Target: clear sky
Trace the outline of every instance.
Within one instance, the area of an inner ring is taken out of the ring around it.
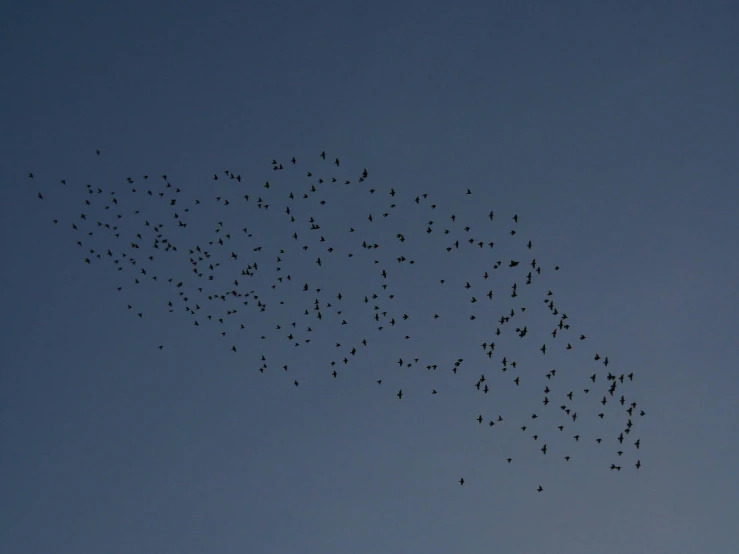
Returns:
[[[232,2],[72,2],[5,2],[0,9],[0,221],[3,253],[0,370],[0,551],[9,553],[250,552],[348,553],[558,552],[575,554],[734,552],[739,541],[737,368],[739,116],[739,9],[735,2]],[[628,377],[601,407],[608,371]],[[193,273],[188,250],[196,245],[210,254]],[[637,402],[632,431],[619,446],[631,401]],[[178,250],[152,246],[157,228]],[[563,312],[572,328],[550,336]],[[233,289],[252,296],[206,299]],[[525,284],[533,256],[542,271]],[[565,404],[580,417],[575,423],[559,407]],[[479,345],[496,341],[490,359]],[[474,388],[482,373],[490,393]],[[96,222],[117,224],[121,237]],[[543,303],[553,298],[558,316]]]

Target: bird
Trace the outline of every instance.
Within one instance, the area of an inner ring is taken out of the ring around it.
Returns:
[[[347,171],[337,156],[328,166],[314,159],[324,170],[309,166],[298,168],[296,156],[286,156],[285,168],[276,155],[269,171],[298,171],[294,181],[273,178],[260,180],[259,194],[244,190],[242,210],[233,213],[231,190],[242,182],[241,176],[229,170],[207,171],[203,174],[219,188],[213,195],[215,201],[207,214],[202,211],[208,203],[187,195],[165,173],[156,187],[115,191],[115,183],[97,186],[82,184],[84,216],[71,222],[74,241],[88,252],[80,256],[85,264],[97,268],[100,262],[109,262],[116,274],[124,277],[117,290],[132,313],[142,318],[144,310],[133,312],[133,292],[124,279],[142,289],[153,280],[165,287],[152,296],[155,300],[162,299],[168,313],[190,318],[198,333],[214,330],[223,338],[236,331],[253,337],[250,348],[231,347],[237,364],[254,356],[257,363],[259,345],[276,341],[273,356],[284,361],[268,361],[288,371],[287,357],[306,359],[320,358],[323,352],[313,347],[320,339],[337,337],[329,343],[344,354],[327,357],[333,379],[337,379],[336,363],[360,370],[375,371],[373,379],[380,386],[384,378],[381,357],[390,354],[390,346],[396,338],[404,344],[395,370],[402,372],[422,364],[430,372],[444,366],[442,361],[430,359],[420,362],[411,340],[417,313],[428,307],[429,321],[433,316],[435,329],[443,333],[450,331],[438,325],[470,325],[468,336],[483,333],[486,320],[480,306],[488,301],[495,308],[500,296],[497,286],[505,286],[506,263],[494,260],[491,266],[472,270],[474,258],[453,260],[443,265],[442,274],[432,271],[423,258],[430,258],[443,247],[450,256],[474,255],[480,247],[510,248],[508,268],[516,271],[523,247],[533,249],[533,241],[526,239],[519,243],[514,235],[525,233],[525,218],[513,215],[515,225],[503,230],[501,238],[490,236],[471,219],[474,207],[462,213],[436,215],[433,196],[419,191],[412,193],[396,184],[386,189],[376,188],[341,187],[341,191],[357,200],[356,207],[332,190],[328,183],[361,183],[370,176],[367,167],[342,177],[337,171]],[[517,304],[495,315],[497,345],[486,336],[482,353],[492,361],[494,351],[503,351],[501,372],[514,371],[513,381],[497,382],[483,374],[475,386],[477,392],[493,395],[529,394],[529,386],[544,375],[553,386],[545,389],[544,412],[530,418],[547,425],[546,416],[554,417],[548,406],[560,392],[556,386],[556,369],[540,373],[528,371],[522,383],[507,342],[513,328],[522,347],[535,346],[540,340],[527,341],[539,332],[536,326],[518,322],[532,313],[524,306],[530,288],[513,282],[511,296]],[[564,350],[577,349],[561,336],[571,328],[551,289],[547,295],[543,317],[559,316],[551,340],[562,340]],[[454,313],[454,282],[472,292],[462,299],[476,309],[465,312],[465,321],[457,324]],[[610,387],[603,397],[604,402],[609,395],[621,400],[607,403],[608,409],[626,405],[625,395],[615,392],[627,377],[606,378]],[[547,271],[533,259],[526,280],[526,286],[542,278],[542,290],[547,290]],[[333,228],[326,214],[339,206],[355,227]],[[375,322],[378,339],[368,341],[357,335],[364,316]],[[580,400],[570,389],[563,411],[575,421]],[[215,223],[209,232],[183,228],[192,220]],[[404,231],[393,230],[393,245],[379,240],[398,221],[403,221]],[[463,379],[466,365],[460,358],[452,367],[453,374]],[[44,209],[57,209],[45,188],[39,187],[38,200],[49,198],[51,205],[44,204]],[[477,214],[493,223],[495,213],[487,205]],[[359,295],[338,289],[350,277]],[[267,210],[269,205],[278,206],[276,214],[267,219],[256,210]],[[479,286],[481,276],[489,284],[487,294],[470,290]],[[434,338],[423,352],[425,358],[435,357]],[[444,381],[437,381],[430,395],[444,394]],[[638,427],[629,419],[619,441]],[[438,341],[438,346],[454,350],[465,345]],[[407,372],[406,392],[419,385]],[[437,286],[443,286],[444,302],[435,302]],[[186,275],[178,276],[178,255],[185,264]],[[121,182],[134,183],[136,172],[121,176]],[[268,364],[263,354],[258,372],[269,372]],[[504,421],[501,414],[487,422],[490,428]],[[395,272],[386,269],[389,258],[400,264]],[[399,287],[404,277],[411,280],[413,288]],[[71,176],[63,193],[74,190],[74,180]],[[231,237],[232,229],[241,229],[239,241]],[[573,335],[584,341],[586,334],[579,328]],[[418,213],[418,228],[410,213],[411,209]],[[377,266],[375,271],[365,272],[358,267]],[[63,221],[63,216],[54,214],[52,222]],[[440,218],[450,225],[445,229],[438,224]],[[503,283],[498,283],[494,271],[498,269]],[[471,188],[462,186],[465,195],[472,195]],[[366,223],[356,212],[369,214]],[[380,363],[375,366],[367,365],[379,356]],[[630,417],[637,406],[631,405],[627,410]],[[540,447],[543,454],[548,452],[548,443]],[[563,431],[564,425],[556,423],[551,426]],[[162,216],[177,220],[169,225]],[[404,389],[398,389],[397,398],[402,399]],[[163,267],[172,273],[162,278]],[[551,356],[556,356],[557,348],[549,348]],[[547,346],[544,342],[540,351],[546,355]],[[319,158],[327,160],[326,152],[322,150]],[[607,412],[604,407],[599,416],[602,420]],[[535,429],[547,441],[544,430]],[[481,426],[483,418],[480,413],[476,419]],[[577,448],[592,444],[589,439]],[[300,256],[311,252],[310,260]],[[299,381],[293,378],[293,386],[298,387]],[[282,242],[283,233],[290,243]],[[249,219],[249,228],[242,222]],[[627,378],[633,382],[633,372]],[[416,292],[420,301],[412,297]],[[595,383],[595,372],[590,379]]]

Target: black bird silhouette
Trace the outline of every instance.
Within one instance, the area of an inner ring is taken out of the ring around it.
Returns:
[[[255,313],[270,312],[273,304],[288,308],[290,303],[290,298],[280,295],[281,288],[288,284],[292,277],[286,272],[287,267],[294,267],[294,257],[289,249],[284,245],[274,255],[272,259],[276,265],[268,265],[269,261],[263,257],[272,255],[267,253],[271,245],[265,244],[262,251],[262,245],[256,243],[249,247],[253,249],[253,259],[243,263],[243,267],[236,267],[235,262],[246,260],[240,243],[237,247],[235,242],[231,248],[224,244],[231,238],[227,231],[228,223],[220,222],[215,230],[216,236],[211,240],[203,239],[211,248],[207,251],[208,245],[203,248],[204,243],[200,241],[200,246],[192,245],[189,250],[190,264],[194,274],[193,278],[201,281],[206,281],[215,288],[210,290],[204,287],[188,287],[194,282],[183,278],[177,279],[174,275],[169,280],[170,286],[178,288],[177,295],[172,298],[164,298],[169,312],[177,312],[177,300],[183,302],[184,313],[194,317],[193,325],[198,327],[198,332],[207,327],[208,322],[217,324],[217,332],[224,337],[228,335],[233,327],[230,323],[238,324],[241,330],[248,332],[255,329],[259,323],[259,318],[253,318],[246,327],[243,322],[229,318],[238,311],[256,308]],[[77,225],[73,224],[73,229],[90,235],[94,232],[96,240],[103,238],[105,231],[109,231],[111,240],[118,239],[122,233],[131,232],[132,242],[124,239],[117,248],[109,248],[102,242],[93,249],[82,240],[77,241],[79,246],[89,250],[85,263],[89,264],[93,261],[110,259],[118,271],[126,272],[129,268],[133,269],[138,276],[147,275],[156,281],[154,265],[149,265],[155,258],[160,262],[160,256],[152,255],[151,248],[157,249],[157,254],[167,253],[171,254],[176,251],[174,231],[186,225],[191,209],[195,212],[200,202],[194,199],[194,205],[180,208],[185,203],[181,196],[174,197],[181,191],[170,184],[166,175],[162,175],[165,182],[160,190],[153,188],[147,192],[143,190],[138,192],[145,193],[143,197],[133,189],[132,194],[138,198],[151,198],[153,202],[161,198],[167,207],[172,206],[176,211],[172,210],[171,214],[177,221],[178,225],[170,229],[156,219],[140,223],[146,228],[146,233],[140,228],[138,234],[132,218],[127,215],[129,206],[135,217],[139,214],[139,207],[143,213],[146,206],[132,205],[126,206],[123,196],[118,197],[113,191],[105,191],[87,186],[87,193],[91,195],[105,192],[105,196],[87,196],[85,215]],[[373,241],[378,240],[374,235],[379,229],[384,218],[392,219],[396,217],[405,218],[404,207],[417,203],[416,210],[436,209],[436,204],[432,204],[421,206],[420,200],[429,198],[427,194],[409,195],[402,191],[391,188],[389,192],[394,203],[380,212],[375,211],[380,208],[373,205],[367,208],[367,212],[384,214],[382,218],[371,216],[367,219],[372,223],[366,228],[357,227],[356,232],[370,232],[362,239],[363,252],[367,253],[368,260],[374,258],[374,263],[380,265],[382,279],[376,274],[370,273],[373,278],[378,278],[382,284],[382,289],[375,292],[370,291],[365,298],[365,303],[370,310],[368,314],[379,324],[378,331],[382,331],[383,337],[402,330],[398,337],[410,338],[411,333],[406,326],[414,321],[415,313],[408,310],[404,314],[402,309],[391,309],[392,303],[400,301],[402,295],[392,290],[396,282],[396,272],[387,272],[383,255],[385,251]],[[342,257],[359,258],[358,252],[351,252],[351,248],[347,250],[342,250],[342,244],[334,242],[335,236],[330,235],[331,231],[321,230],[324,236],[317,233],[307,233],[302,230],[304,224],[307,230],[315,231],[320,229],[322,222],[316,213],[310,219],[307,212],[301,210],[301,204],[290,190],[284,192],[288,204],[284,209],[285,216],[278,214],[279,217],[286,217],[293,228],[288,234],[298,241],[298,234],[302,242],[295,250],[301,253],[306,250],[320,248],[322,242],[328,251],[321,256],[319,251],[311,259],[315,260],[320,269],[314,271],[318,274],[324,272],[322,265],[324,263],[340,276],[343,268],[338,265],[337,254]],[[315,298],[308,301],[316,301],[310,306],[301,307],[300,312],[304,312],[305,316],[316,315],[317,325],[325,325],[330,321],[349,329],[355,326],[347,324],[356,321],[331,304],[341,302],[341,307],[348,311],[353,308],[351,295],[346,290],[344,296],[335,289],[331,289],[328,284],[317,282],[310,285],[306,283],[302,291],[307,292],[315,291]],[[312,178],[303,194],[298,193],[297,198],[302,196],[304,200],[312,199],[320,206],[331,204],[331,197],[327,194],[328,190],[323,191],[321,185],[331,179],[332,183],[340,182],[341,176],[333,177],[329,175],[316,176],[316,181],[311,180],[315,173],[308,171],[307,176]],[[286,320],[274,322],[278,330],[290,324],[293,328],[289,334],[281,336],[287,338],[294,347],[302,347],[298,352],[302,352],[311,341],[314,336],[309,326],[307,330],[299,324],[297,318]],[[269,204],[276,202],[276,198],[284,193],[279,192],[280,185],[274,179],[271,184],[268,180],[263,188],[262,195],[255,203],[256,195],[251,198],[249,194],[243,195],[246,202],[245,207],[249,209],[267,209]],[[397,254],[397,259],[407,270],[411,268],[417,260],[413,260],[416,246],[410,229],[396,237],[405,249]],[[467,244],[484,248],[486,242],[491,249],[496,244],[483,237],[473,238],[472,231],[475,227],[474,222],[468,221],[463,222],[460,218],[460,231],[466,233]],[[570,328],[566,323],[567,316],[559,312],[561,308],[555,305],[551,299],[547,298],[546,303],[548,310],[554,315],[559,315],[559,322],[552,333],[553,340]],[[434,245],[434,237],[440,237],[447,234],[453,235],[458,229],[441,229],[445,232],[434,233],[434,218],[422,217],[419,223],[425,225],[420,231],[426,230],[426,234]],[[478,281],[473,280],[466,282],[473,277],[460,272],[467,266],[463,264],[449,264],[450,268],[458,272],[456,278],[458,283],[466,283],[467,289],[477,286]],[[500,317],[499,326],[495,331],[496,336],[500,336],[512,317],[521,317],[520,313],[524,312],[525,307],[521,306],[514,310],[510,310],[510,314]],[[609,374],[610,388],[603,398],[607,399],[608,394],[616,398],[621,397],[620,404],[625,406],[625,399],[623,395],[616,395],[616,386],[619,379],[622,384],[626,378],[623,374],[618,378]],[[449,243],[442,246],[455,254],[464,252],[465,246],[465,241],[456,236]],[[259,290],[250,290],[247,284],[246,277],[259,277],[252,282],[271,286],[272,296],[263,293]],[[343,363],[348,365],[350,360],[360,362],[364,351],[360,345],[359,350],[350,346],[346,349],[351,353],[343,357]],[[575,421],[578,413],[574,411],[577,406],[577,401],[573,402],[573,391],[567,394],[569,406],[561,406],[562,410]],[[420,361],[410,352],[405,352],[398,367],[411,367]],[[203,301],[212,301],[220,306],[221,302],[225,302],[223,312],[219,309],[215,310],[209,309],[200,314],[201,308],[197,301],[202,305]],[[475,386],[479,390],[485,392],[493,392],[493,387],[489,385],[493,378],[487,379],[483,375]],[[538,332],[536,327],[532,325],[533,331],[529,331],[522,323],[517,327],[512,325],[518,337],[523,339],[526,335]],[[431,312],[437,325],[449,320],[446,313],[442,316],[442,306],[434,306],[435,313]],[[541,276],[541,269],[534,258],[531,263],[531,270],[526,277],[526,284],[532,284],[534,271]],[[483,345],[483,352],[491,359],[496,345],[487,340]],[[516,367],[515,361],[508,362],[507,358],[503,357],[501,371],[515,371]],[[230,198],[225,189],[217,199],[219,205],[228,206]],[[331,375],[335,380],[338,374],[334,367],[338,363],[342,362],[341,356],[329,362],[332,368]],[[237,279],[226,277],[225,272],[227,268],[241,272],[241,276]],[[512,298],[522,297],[526,294],[514,284],[512,288]],[[511,251],[509,262],[509,268],[514,268],[520,263],[512,258],[521,256]],[[226,178],[240,181],[240,177],[229,170],[225,170]],[[619,438],[630,433],[633,429],[630,419]],[[482,321],[481,313],[468,314],[470,321]],[[516,213],[512,218],[516,224],[513,229],[509,228],[511,235],[516,235],[518,218]],[[366,168],[361,172],[361,176],[352,179],[362,181],[369,176]],[[466,296],[470,303],[479,305],[476,292],[474,296]],[[489,427],[493,427],[496,422],[502,422],[503,418],[499,415],[497,420],[491,418],[488,423]],[[272,170],[279,170],[284,167],[274,158]],[[528,249],[532,249],[532,240],[527,240],[516,246],[521,247],[525,244]],[[270,277],[262,282],[260,275],[265,275],[262,266],[269,271]],[[262,356],[262,366],[258,368],[262,374],[267,368],[267,364]],[[480,270],[483,278],[493,280],[488,271]],[[545,374],[548,380],[554,379],[555,370],[552,370]],[[266,330],[259,334],[263,340],[271,338]],[[457,373],[458,368],[461,369],[462,359],[454,365],[453,372]],[[544,405],[548,406],[549,387],[546,387]],[[513,381],[518,388],[521,382],[519,376],[514,375]],[[516,393],[526,391],[526,384],[531,380],[524,382],[524,386],[516,389]],[[251,239],[253,234],[245,227],[241,230]],[[492,302],[494,298],[492,287],[486,295]],[[430,372],[438,367],[434,364],[430,364],[425,367]],[[494,211],[489,209],[488,218],[494,222]],[[493,269],[502,268],[502,260],[493,265]],[[143,288],[145,280],[140,281],[134,277],[134,284],[140,284]],[[296,165],[296,157],[288,157],[291,165]],[[377,194],[366,199],[379,200],[382,195]],[[218,180],[221,169],[212,175],[214,180]],[[630,417],[635,409],[635,404],[627,410]],[[573,349],[571,342],[564,341],[567,349]],[[543,454],[547,453],[548,443],[541,448]],[[326,152],[321,150],[321,159],[326,160]],[[431,395],[440,394],[437,389],[432,388]],[[546,343],[541,346],[542,353],[546,354]],[[341,167],[338,156],[334,163],[337,167]],[[117,225],[127,223],[132,226],[126,228],[123,224],[119,230]],[[584,334],[575,333],[582,340],[586,339]],[[456,216],[451,214],[450,218],[455,225]],[[402,399],[402,388],[397,393],[398,398]],[[477,419],[479,424],[483,423],[481,413]],[[559,430],[563,432],[564,426],[555,424]],[[466,195],[471,195],[471,189],[465,188]],[[39,191],[38,198],[43,199],[44,195]],[[297,276],[297,268],[292,276],[294,280]],[[499,344],[498,349],[505,348],[505,344]],[[243,217],[251,217],[251,213],[247,212]],[[355,228],[350,228],[348,232],[355,233]],[[321,287],[326,287],[326,292],[321,293]],[[134,250],[139,254],[138,259],[133,254]],[[230,262],[234,266],[224,263],[224,259]],[[298,387],[298,381],[294,379],[294,386]],[[362,344],[366,347],[368,343],[363,339]],[[552,351],[549,356],[556,356],[556,352]],[[377,379],[378,386],[382,383],[382,379]],[[506,394],[501,384],[500,392]],[[633,374],[629,374],[629,379],[633,381]],[[135,178],[129,177],[128,181],[133,182]],[[533,414],[531,419],[537,419],[537,415]],[[371,195],[376,190],[368,189]],[[511,463],[512,458],[507,458],[507,463]],[[347,185],[352,182],[344,178]],[[107,192],[111,192],[112,198],[107,196]],[[575,435],[575,440],[579,441],[579,435]],[[99,197],[103,202],[95,202]],[[602,412],[599,416],[602,420],[604,416]],[[440,283],[444,284],[445,280],[441,278]],[[596,374],[591,377],[594,383]],[[542,491],[543,487],[539,486],[537,490]],[[235,344],[231,349],[236,352]],[[33,178],[33,174],[29,173],[29,178]],[[100,229],[91,229],[97,225]],[[522,426],[522,430],[526,431],[526,426]],[[569,460],[570,456],[565,456],[565,460]],[[316,268],[311,263],[306,265]],[[603,364],[608,364],[607,357]],[[610,404],[615,407],[616,401]],[[277,194],[275,198],[268,196]],[[287,363],[283,367],[287,371]],[[560,268],[555,265],[555,271]],[[164,345],[158,347],[161,351]],[[533,435],[537,441],[538,435]],[[88,222],[91,226],[86,229]],[[142,317],[141,311],[137,316]],[[256,230],[253,235],[258,236]],[[596,360],[600,359],[596,353]],[[123,218],[120,222],[115,220]],[[587,394],[589,389],[584,389]],[[121,286],[117,290],[121,292]],[[348,334],[345,340],[349,340]],[[311,354],[304,352],[306,356]],[[218,282],[222,283],[219,288]],[[367,203],[363,201],[362,206]],[[135,303],[132,299],[128,301]],[[552,295],[551,290],[548,296]],[[485,216],[484,211],[481,216]]]

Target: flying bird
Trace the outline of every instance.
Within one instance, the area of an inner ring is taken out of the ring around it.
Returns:
[[[80,185],[85,212],[71,223],[77,247],[84,249],[80,262],[96,267],[106,263],[122,281],[114,284],[130,312],[142,318],[144,310],[133,313],[134,292],[157,280],[156,294],[145,296],[166,305],[165,317],[182,317],[200,333],[229,338],[234,331],[250,335],[250,348],[240,349],[236,364],[253,357],[259,373],[269,372],[269,364],[288,370],[287,357],[330,362],[332,379],[337,379],[336,365],[342,363],[360,372],[373,371],[373,380],[380,386],[389,360],[393,371],[407,373],[406,391],[416,386],[418,365],[434,372],[444,361],[431,359],[442,351],[455,353],[452,373],[464,379],[466,365],[456,352],[464,350],[466,337],[495,332],[497,345],[485,335],[481,353],[491,361],[494,351],[502,352],[501,372],[514,372],[512,381],[495,382],[489,374],[469,383],[468,394],[529,395],[536,380],[547,378],[542,413],[530,416],[543,426],[532,438],[546,440],[545,427],[565,429],[547,405],[564,392],[557,387],[556,369],[532,371],[519,359],[526,376],[521,383],[510,339],[522,348],[535,348],[539,326],[528,327],[526,317],[557,317],[555,325],[542,331],[562,341],[562,349],[572,350],[574,339],[561,337],[570,330],[570,321],[549,290],[541,314],[525,306],[534,282],[547,291],[547,273],[532,259],[525,283],[517,280],[510,287],[515,304],[494,314],[497,327],[494,332],[481,305],[499,306],[499,286],[505,286],[506,265],[501,259],[482,269],[472,262],[478,248],[507,248],[508,268],[517,268],[524,246],[531,251],[533,241],[505,237],[527,232],[514,213],[515,229],[503,229],[502,237],[488,236],[472,219],[474,207],[456,214],[437,215],[429,194],[389,188],[389,196],[359,186],[333,189],[329,183],[361,183],[368,178],[367,168],[344,177],[305,167],[296,180],[262,179],[258,191],[238,192],[246,200],[239,211],[230,205],[242,176],[222,168],[204,175],[218,181],[213,204],[204,214],[206,203],[181,193],[174,178],[147,189],[116,190],[116,182]],[[630,385],[634,373],[607,376],[601,402],[613,422],[632,393],[616,388]],[[439,333],[423,348],[411,341],[424,309]],[[575,422],[583,400],[570,390],[560,409]],[[443,249],[450,254],[441,274],[425,262]],[[331,226],[331,209],[341,210],[355,227]],[[273,158],[271,171],[296,170],[297,157],[287,155],[285,166]],[[357,334],[364,321],[374,321],[377,340]],[[258,355],[259,344],[272,344],[277,362]],[[629,419],[618,438],[620,443],[638,427]],[[317,346],[325,339],[341,354],[333,355]],[[43,209],[58,208],[42,186],[36,196],[53,202]],[[477,215],[494,222],[494,211],[487,206]],[[481,290],[456,299],[456,287]],[[136,172],[120,175],[120,183],[134,183]],[[491,431],[505,420],[500,415],[487,421]],[[586,334],[573,323],[573,336],[585,341]],[[460,342],[450,341],[449,331],[460,329]],[[350,278],[356,292],[338,290]],[[461,299],[466,307],[464,322],[457,318]],[[442,394],[443,381],[437,381],[430,395]],[[203,232],[186,226],[194,221],[205,223]],[[271,205],[278,207],[274,216],[260,215]],[[394,235],[392,246],[383,240],[389,229]],[[387,261],[400,264],[396,271],[387,272]],[[487,280],[489,292],[479,288],[480,278]],[[449,280],[442,296],[434,289]],[[399,353],[388,360],[397,339]],[[637,407],[634,402],[626,409],[630,418]],[[439,221],[451,221],[449,228],[439,227]],[[472,365],[481,361],[478,348]],[[546,456],[548,442],[539,449]],[[590,437],[578,449],[592,444]],[[53,223],[64,219],[55,213]],[[404,278],[414,286],[402,286]],[[332,165],[341,167],[338,156]],[[539,349],[546,355],[546,342]]]

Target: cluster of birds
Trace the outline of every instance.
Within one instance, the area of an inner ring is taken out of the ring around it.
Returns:
[[[424,252],[458,257],[484,249],[495,259],[501,244],[487,234],[499,217],[491,209],[475,237],[469,222],[462,223],[454,213],[444,215],[428,194],[408,195],[391,187],[373,187],[367,169],[346,176],[338,157],[332,163],[323,151],[311,162],[319,168],[304,170],[302,185],[295,179],[298,163],[295,157],[285,161],[272,160],[270,178],[256,184],[227,169],[213,174],[208,197],[190,198],[165,175],[121,178],[125,191],[84,184],[73,188],[81,193],[81,212],[70,221],[52,220],[70,229],[85,265],[109,263],[122,277],[116,292],[126,295],[147,283],[158,282],[169,291],[165,309],[191,318],[193,327],[214,329],[234,354],[246,343],[250,352],[260,351],[250,365],[261,374],[275,366],[287,374],[289,365],[282,360],[275,364],[266,342],[282,341],[276,351],[284,354],[286,345],[306,349],[322,342],[340,352],[325,361],[327,374],[334,379],[358,362],[363,350],[377,343],[382,352],[405,351],[394,363],[400,368],[424,368],[429,374],[444,366],[461,376],[465,358],[426,360],[428,332],[414,351],[411,334],[415,321],[446,322],[459,329],[468,324],[488,339],[480,344],[488,367],[497,362],[495,376],[482,374],[469,385],[484,395],[493,390],[492,379],[505,377],[514,388],[534,380],[532,368],[523,369],[510,353],[501,356],[502,341],[510,338],[530,344],[527,309],[520,297],[545,271],[532,254],[532,240],[517,242],[518,214],[512,215],[506,235],[532,260],[506,258],[493,261],[477,278],[453,276],[422,285],[420,280],[429,278]],[[519,428],[525,433],[546,412],[556,393],[561,396],[558,432],[573,426],[572,443],[578,443],[576,397],[600,398],[599,419],[606,418],[606,404],[619,410],[626,421],[612,439],[620,444],[614,454],[620,458],[636,417],[646,415],[624,392],[635,375],[607,371],[610,358],[591,351],[597,367],[580,390],[558,389],[557,369],[546,369],[541,413],[531,413],[530,423]],[[542,300],[554,322],[539,350],[545,361],[555,348],[566,353],[588,337],[583,334],[570,335],[569,317],[556,304],[550,289]],[[405,308],[395,292],[423,288],[451,299],[463,295],[470,311],[462,318],[451,318],[435,304],[411,303]],[[517,306],[504,312],[490,283],[494,272],[510,282],[506,298]],[[500,414],[486,419],[480,413],[475,420],[491,427],[508,423]],[[145,313],[130,296],[125,308],[141,319]],[[445,264],[451,274],[469,265],[458,259]],[[160,271],[173,269],[180,262],[184,273],[165,277]],[[274,328],[267,330],[265,313],[275,314]],[[341,292],[351,281],[353,290],[364,288],[365,294]],[[73,186],[64,179],[59,182],[65,195]],[[367,219],[355,216],[350,207],[365,211]],[[354,344],[344,347],[337,337],[348,337]],[[210,224],[206,219],[214,213],[225,214]],[[400,387],[395,394],[400,401],[408,394]],[[393,242],[393,260],[383,256]],[[282,176],[286,170],[292,176],[288,186]],[[285,241],[280,248],[271,248],[280,237]],[[613,461],[609,469],[619,471],[622,465]],[[210,204],[203,217],[194,213]],[[546,442],[539,450],[545,456],[549,450]],[[249,221],[253,229],[232,220]],[[37,192],[42,202],[50,192]],[[289,378],[294,387],[301,385],[297,378]],[[339,209],[324,215],[331,204]],[[599,436],[592,439],[598,445],[605,439]],[[638,451],[640,439],[631,442]],[[193,228],[206,225],[202,232]]]

